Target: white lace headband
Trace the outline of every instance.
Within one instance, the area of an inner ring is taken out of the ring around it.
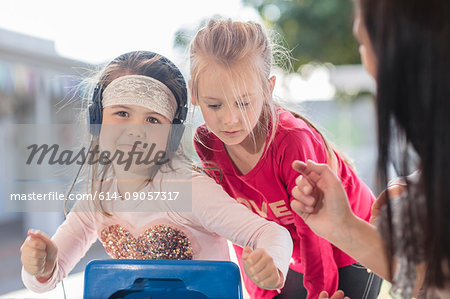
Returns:
[[[177,102],[173,94],[168,87],[161,82],[151,77],[142,75],[125,75],[114,80],[107,86],[103,92],[102,103],[103,107],[106,107],[114,105],[135,105],[147,108],[166,117],[167,118],[172,121],[174,119],[177,108]]]

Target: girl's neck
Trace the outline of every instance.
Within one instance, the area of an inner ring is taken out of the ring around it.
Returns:
[[[145,188],[152,180],[147,172],[144,174],[135,173],[130,171],[116,171],[117,188],[123,199],[126,193],[132,194],[134,192],[138,192]]]
[[[224,145],[228,155],[230,159],[233,163],[236,168],[240,171],[242,175],[249,173],[256,165],[259,161],[264,151],[266,140],[266,136],[257,130],[255,128],[254,133],[254,138],[249,134],[240,144],[234,145]]]
[[[136,180],[136,181],[128,179],[129,180],[121,180],[117,179],[117,185],[118,191],[122,197],[123,198],[127,198],[126,194],[128,194],[132,196],[134,192],[138,192],[140,191],[147,186],[150,181],[148,179],[147,181],[141,180]]]

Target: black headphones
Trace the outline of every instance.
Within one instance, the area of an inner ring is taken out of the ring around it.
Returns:
[[[145,59],[150,59],[158,55],[161,62],[169,67],[170,71],[174,72],[179,81],[182,91],[180,95],[168,86],[167,86],[173,93],[177,102],[177,109],[172,124],[173,124],[170,132],[168,144],[168,150],[171,152],[175,152],[178,148],[185,129],[184,123],[186,119],[188,110],[187,105],[187,90],[185,81],[183,76],[179,69],[167,58],[159,54],[148,51],[135,51],[123,54],[109,63],[107,67],[113,63],[126,60],[131,56],[140,56]],[[91,103],[88,108],[88,125],[90,134],[94,137],[98,137],[100,133],[102,120],[102,109],[103,111],[102,101],[103,85],[102,87],[99,81],[94,89]]]

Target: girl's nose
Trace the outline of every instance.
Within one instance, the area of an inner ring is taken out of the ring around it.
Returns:
[[[228,125],[237,123],[238,121],[239,123],[239,117],[238,113],[240,113],[241,112],[232,111],[234,110],[230,107],[229,106],[226,110],[225,108],[225,114],[223,118],[224,124]]]
[[[127,130],[126,132],[128,136],[138,138],[145,138],[145,130],[144,125],[140,124],[141,125],[133,124],[135,125],[131,125],[127,126]]]

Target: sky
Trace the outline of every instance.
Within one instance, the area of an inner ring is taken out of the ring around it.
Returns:
[[[165,55],[185,70],[189,55],[173,49],[175,32],[182,28],[190,28],[195,32],[201,20],[218,14],[226,17],[230,17],[236,20],[261,22],[261,18],[254,8],[242,5],[241,0],[111,0],[79,0],[75,1],[63,0],[0,0],[0,28],[6,29],[49,40],[54,41],[56,51],[62,56],[90,63],[104,63],[126,52],[137,50],[149,50]],[[289,78],[278,77],[275,93],[283,95],[288,99],[302,100],[329,99],[334,95],[334,87],[329,84],[329,71],[323,68],[312,73],[309,78],[301,78],[297,73]],[[275,15],[277,10],[272,9],[267,12],[266,18]]]
[[[173,59],[173,47],[174,35],[177,30],[184,27],[196,28],[202,19],[218,14],[243,20],[260,20],[259,14],[252,8],[243,6],[240,0],[129,0],[125,1],[121,0],[79,0],[75,1],[61,0],[0,0],[0,27],[6,29],[54,41],[57,52],[63,56],[91,63],[98,63],[106,61],[126,52],[141,49],[158,52]]]

